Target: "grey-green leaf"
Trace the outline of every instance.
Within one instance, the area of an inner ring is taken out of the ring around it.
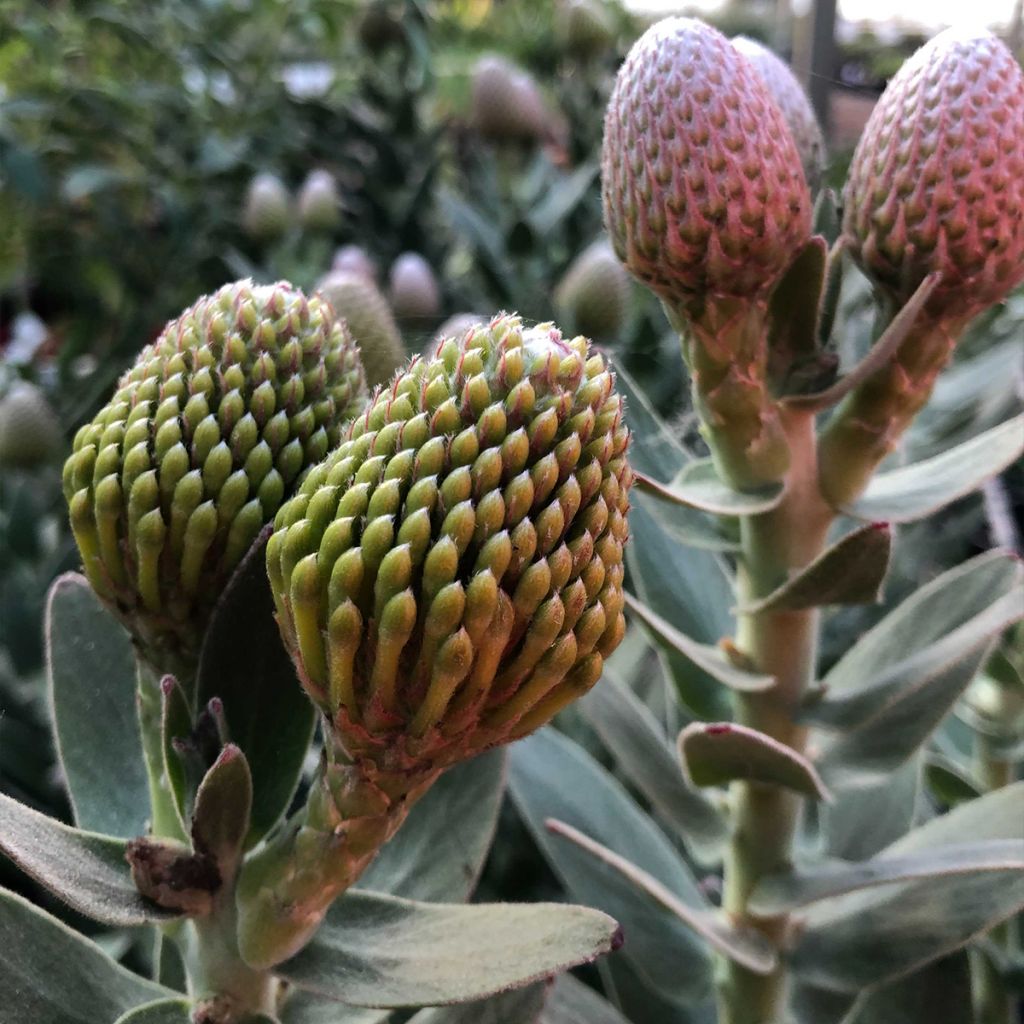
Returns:
[[[297,956],[279,966],[278,973],[296,985],[352,1005],[378,1007],[432,1006],[480,999],[551,975],[608,953],[619,940],[617,922],[598,910],[563,904],[491,904],[457,905],[424,903],[361,890],[351,890],[335,903],[314,939]]]
[[[505,774],[505,750],[496,749],[448,770],[414,806],[401,829],[384,847],[358,881],[360,887],[415,899],[457,902],[466,901],[475,886],[492,841],[504,790]]]
[[[877,603],[881,598],[882,586],[889,567],[892,543],[892,531],[886,523],[873,523],[848,533],[774,591],[761,599],[740,609],[743,613],[758,613],[768,611],[797,611],[821,606]]]
[[[189,1002],[182,998],[169,998],[154,1001],[130,1010],[118,1018],[113,1024],[191,1024],[191,1007]]]
[[[640,898],[648,898],[676,916],[701,937],[717,952],[756,973],[769,974],[777,965],[776,953],[760,933],[752,930],[745,931],[733,926],[721,915],[710,909],[695,909],[676,897],[660,882],[640,867],[579,831],[555,819],[548,819],[546,826],[550,832],[571,842],[617,873],[635,890]]]
[[[593,989],[570,974],[566,974],[557,978],[550,993],[541,1018],[541,1024],[630,1024],[619,1011]]]
[[[579,702],[578,708],[598,734],[626,777],[647,798],[699,860],[710,865],[718,860],[728,833],[727,822],[706,796],[686,783],[676,749],[664,734],[653,714],[606,665],[604,679]]]
[[[72,572],[57,578],[50,588],[45,621],[47,665],[57,744],[77,824],[83,829],[126,838],[145,832],[149,809],[149,795],[135,703],[135,663],[128,634],[101,603],[84,577]]]
[[[687,636],[636,597],[626,592],[625,596],[626,606],[635,614],[658,644],[680,658],[684,659],[730,689],[746,692],[756,692],[768,689],[775,683],[773,677],[739,667],[730,662],[721,647],[700,643]]]
[[[977,489],[988,479],[998,474],[1024,454],[1024,414],[1007,421],[929,459],[876,475],[864,493],[844,509],[847,514],[871,521],[908,522],[923,518]]]
[[[574,846],[551,835],[544,824],[551,817],[567,823],[646,871],[696,912],[711,909],[691,871],[661,831],[608,772],[575,743],[552,729],[545,729],[515,744],[510,751],[509,789],[516,807],[544,855],[575,900],[603,909],[621,923],[628,940],[621,953],[662,998],[678,1004],[701,1000],[710,993],[711,979],[709,952],[690,928],[658,903],[638,900],[636,890],[621,875]]]
[[[53,917],[13,893],[0,889],[0,947],[4,952],[0,960],[0,1024],[97,1024],[115,1020],[130,1009],[155,1000],[173,997],[174,993],[133,974],[110,959],[95,945]]]
[[[843,1024],[939,1024],[944,1021],[955,1022],[970,1022],[973,1018],[970,968],[966,952],[961,951],[936,961],[896,981],[863,994]]]
[[[197,707],[204,707],[211,698],[221,698],[231,740],[245,753],[252,774],[253,799],[248,847],[262,837],[284,815],[297,786],[315,723],[314,709],[301,687],[279,635],[264,560],[267,531],[263,533],[237,569],[214,612],[200,657]]]
[[[295,990],[289,996],[280,1013],[282,1024],[388,1024],[392,1011],[348,1006],[308,991]]]
[[[780,483],[754,492],[738,492],[722,481],[710,459],[700,459],[688,463],[670,483],[666,484],[643,473],[637,473],[636,486],[650,496],[671,506],[683,506],[716,515],[738,516],[764,513],[776,507],[782,499],[784,488]]]
[[[195,850],[213,857],[217,864],[221,878],[226,880],[233,877],[241,860],[244,842],[249,830],[253,794],[252,779],[248,763],[242,751],[235,744],[226,744],[199,786],[191,826],[191,833]]]
[[[481,1000],[451,1006],[430,1008],[417,1013],[408,1024],[534,1024],[544,1007],[548,984],[540,982]]]
[[[956,701],[983,661],[987,645],[1008,625],[1024,616],[1020,592],[1024,569],[1015,557],[995,550],[947,572],[920,589],[856,643],[824,679],[824,697],[805,711],[806,720],[845,731],[826,745],[817,763],[827,783],[836,787],[864,784],[890,773],[922,744]]]
[[[750,912],[766,918],[790,912],[796,908],[851,892],[894,883],[934,877],[1000,871],[1024,870],[1024,840],[996,840],[961,843],[906,856],[881,855],[870,860],[854,863],[827,860],[802,865],[785,874],[763,877],[753,890],[748,905]]]
[[[115,926],[127,926],[172,919],[173,915],[144,899],[134,886],[125,857],[126,841],[72,828],[27,807],[0,793],[0,849],[28,874],[74,909],[95,920]]]
[[[784,787],[814,799],[829,800],[831,796],[809,760],[788,746],[757,730],[734,723],[692,723],[681,732],[678,741],[683,765],[691,781],[697,786],[721,786],[740,779]]]

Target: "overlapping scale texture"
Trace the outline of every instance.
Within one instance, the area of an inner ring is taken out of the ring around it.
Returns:
[[[873,111],[855,154],[845,196],[844,232],[852,253],[866,272],[902,305],[930,272],[941,271],[943,278],[927,307],[934,317],[966,319],[1002,298],[1024,278],[1024,74],[1007,47],[992,34],[949,30],[940,34],[916,52],[895,75]]]
[[[412,362],[352,425],[349,438],[306,478],[298,494],[280,510],[266,556],[282,632],[308,691],[329,718],[348,757],[374,760],[381,770],[435,769],[536,728],[597,681],[605,658],[623,636],[622,560],[631,473],[626,457],[628,435],[610,370],[582,336],[568,341],[551,324],[525,329],[516,317],[502,316],[443,343],[434,359]]]
[[[708,298],[744,298],[761,296],[769,290],[810,235],[810,198],[796,147],[782,115],[757,72],[720,32],[697,20],[671,17],[654,25],[634,45],[619,72],[606,115],[602,167],[605,222],[616,253],[630,271],[678,313],[698,314]]]
[[[761,75],[772,97],[778,106],[789,128],[801,159],[806,180],[810,188],[816,189],[820,180],[825,156],[825,145],[821,130],[808,97],[788,65],[773,52],[758,41],[741,36],[732,40],[733,46],[750,61]]]
[[[308,298],[285,282],[263,287],[242,280],[201,299],[165,328],[122,378],[112,399],[78,433],[64,471],[64,490],[86,575],[100,596],[111,605],[160,666],[186,672],[195,659],[210,610],[234,567],[310,466],[319,462],[341,439],[343,425],[365,407],[366,391],[358,350],[345,327],[318,298]]]

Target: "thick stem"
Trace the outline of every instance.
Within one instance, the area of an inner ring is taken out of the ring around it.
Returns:
[[[746,518],[741,524],[742,558],[739,581],[741,603],[748,603],[769,593],[793,573],[809,563],[822,550],[832,515],[818,491],[813,414],[785,410],[782,414],[792,459],[783,502],[771,512]],[[766,734],[802,753],[807,731],[794,720],[801,699],[814,678],[819,626],[819,612],[813,611],[768,611],[740,616],[736,643],[762,672],[773,675],[778,682],[769,692],[735,695],[736,720]],[[788,926],[788,918],[759,919],[747,912],[748,896],[761,877],[789,867],[793,840],[800,811],[800,797],[782,788],[754,782],[735,782],[730,791],[734,820],[734,833],[726,859],[724,908],[736,924],[761,931],[773,945],[782,946]],[[774,1024],[784,1018],[787,982],[782,966],[767,975],[758,975],[728,960],[719,989],[720,1024]]]

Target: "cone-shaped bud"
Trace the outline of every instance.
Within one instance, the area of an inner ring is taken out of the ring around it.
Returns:
[[[389,297],[392,309],[399,318],[434,318],[441,308],[440,291],[436,277],[429,263],[419,253],[407,252],[400,255],[391,266],[389,277]]]
[[[567,53],[586,59],[598,56],[608,51],[614,40],[614,32],[607,12],[599,0],[561,0],[557,10],[556,24],[560,41]]]
[[[426,358],[433,358],[440,344],[450,338],[460,338],[473,328],[486,324],[489,318],[483,315],[467,312],[460,312],[452,315],[443,322],[423,351]]]
[[[372,281],[376,282],[378,274],[377,264],[363,248],[357,245],[351,244],[340,247],[335,253],[331,267],[332,271],[341,271],[360,274]]]
[[[260,173],[253,178],[248,188],[243,211],[243,223],[246,231],[255,239],[259,241],[272,240],[282,235],[287,229],[291,220],[291,198],[286,187],[278,177],[269,173]]]
[[[335,178],[326,170],[318,169],[311,172],[305,180],[298,194],[298,209],[300,221],[304,228],[313,231],[330,231],[337,227],[341,219],[340,198]]]
[[[938,283],[895,356],[846,397],[823,433],[819,461],[822,493],[839,507],[863,491],[876,465],[889,454],[930,395],[937,376],[949,358],[959,335],[972,317],[999,300],[1024,279],[1024,74],[1005,45],[989,33],[971,34],[948,29],[916,52],[893,78],[874,110],[856,150],[845,194],[844,239],[854,257],[896,312],[930,274],[939,274]]]
[[[349,330],[358,344],[368,383],[372,387],[390,380],[396,369],[406,361],[406,352],[392,312],[384,296],[373,281],[361,273],[349,271],[333,271],[316,286],[319,294],[329,302],[336,315],[346,321]]]
[[[373,760],[381,770],[429,771],[533,730],[598,680],[601,664],[622,637],[622,555],[632,474],[626,459],[628,436],[611,372],[582,336],[568,342],[550,323],[526,330],[515,317],[503,316],[443,344],[434,360],[416,360],[352,423],[347,440],[307,477],[295,498],[281,508],[266,556],[282,634],[308,692],[325,713],[349,758]]]
[[[631,287],[629,278],[608,242],[602,239],[589,246],[573,261],[556,289],[555,300],[559,313],[572,329],[597,341],[606,343],[616,340],[623,328],[629,311]]]
[[[544,100],[534,79],[526,72],[500,56],[488,55],[480,59],[473,68],[471,86],[472,122],[481,135],[500,141],[542,139],[548,134],[550,119]]]
[[[62,441],[60,424],[52,407],[42,391],[30,382],[21,381],[15,384],[0,401],[0,467],[32,468],[52,460],[60,449]]]
[[[699,311],[709,298],[751,298],[769,291],[810,235],[811,202],[796,146],[781,113],[755,69],[721,33],[700,21],[673,17],[657,23],[636,42],[619,71],[605,119],[602,171],[605,221],[615,251],[626,267],[677,312]]]
[[[808,97],[788,65],[772,51],[756,40],[741,36],[732,40],[733,46],[751,62],[760,74],[771,95],[785,118],[800,156],[806,180],[812,190],[818,189],[825,157],[825,146],[821,129]]]
[[[86,574],[99,595],[116,611],[157,666],[187,675],[194,664],[210,612],[235,566],[306,472],[340,441],[343,425],[365,405],[365,384],[356,346],[344,326],[318,298],[309,299],[285,282],[260,287],[243,280],[202,298],[165,327],[121,379],[111,400],[78,432],[64,470],[64,489]]]
[[[902,306],[927,275],[937,270],[943,277],[927,307],[932,314],[957,319],[969,317],[1000,300],[1024,278],[1024,74],[1007,47],[991,33],[962,33],[952,28],[940,34],[916,52],[894,76],[871,115],[855,153],[845,194],[844,233],[851,251],[865,272]]]

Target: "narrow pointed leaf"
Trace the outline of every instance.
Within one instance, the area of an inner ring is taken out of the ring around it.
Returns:
[[[172,677],[166,677],[161,682],[161,739],[165,772],[175,809],[184,834],[188,833],[188,818],[191,812],[187,775],[173,744],[175,740],[189,736],[192,726],[192,718],[186,695],[177,680]]]
[[[1024,454],[1024,414],[926,460],[876,475],[863,494],[842,510],[850,515],[865,520],[905,523],[924,518],[977,489],[988,479],[1000,473]]]
[[[183,998],[169,998],[148,1003],[130,1010],[117,1019],[113,1024],[190,1024],[192,1019],[190,1002]]]
[[[244,754],[233,744],[226,744],[198,789],[191,827],[194,850],[214,857],[223,880],[233,876],[241,859],[243,845],[249,829],[253,790],[250,769]]]
[[[639,618],[653,638],[676,654],[690,662],[729,688],[743,692],[759,692],[770,688],[774,683],[773,677],[738,667],[730,662],[721,648],[697,642],[677,629],[642,601],[627,592],[625,596],[626,606]]]
[[[858,863],[823,861],[800,866],[787,874],[764,877],[754,889],[747,907],[752,913],[765,917],[777,916],[817,901],[876,886],[932,877],[999,871],[1024,870],[1024,839],[1019,840],[990,840],[946,846],[930,851],[905,856],[883,855]]]
[[[548,982],[540,982],[525,987],[498,994],[487,999],[451,1006],[425,1009],[414,1016],[408,1024],[512,1024],[535,1024],[543,1010],[548,989]]]
[[[775,953],[761,934],[751,931],[745,932],[733,927],[715,911],[695,909],[680,900],[660,882],[641,868],[579,831],[555,819],[548,819],[546,826],[548,831],[569,841],[618,873],[641,894],[651,899],[676,916],[700,936],[717,952],[756,973],[768,974],[776,965]]]
[[[249,847],[262,837],[285,813],[297,786],[316,720],[313,707],[300,686],[279,635],[264,560],[266,530],[242,561],[216,608],[202,649],[199,669],[197,706],[203,708],[211,698],[221,698],[231,739],[245,754],[252,772],[253,792]]]
[[[741,779],[785,787],[814,799],[829,800],[831,796],[810,761],[789,747],[754,729],[734,723],[692,723],[679,734],[679,746],[683,764],[691,781],[697,786],[720,786]]]
[[[54,580],[48,596],[45,621],[47,668],[57,744],[77,825],[84,829],[127,838],[145,831],[149,810],[149,795],[135,703],[135,662],[128,634],[100,602],[84,577],[70,572]]]
[[[541,1017],[541,1024],[630,1024],[619,1011],[593,989],[570,974],[565,974],[556,979]]]
[[[782,498],[784,487],[780,484],[754,492],[735,491],[720,479],[710,458],[690,462],[669,485],[640,472],[636,476],[637,487],[657,500],[718,515],[740,516],[763,513],[777,507]]]
[[[160,999],[173,997],[174,993],[133,974],[106,956],[96,945],[70,929],[61,922],[13,893],[0,889],[0,947],[4,952],[0,959],[0,1024],[97,1024],[115,1020],[131,1008]]]
[[[785,399],[787,404],[809,411],[819,411],[834,405],[875,372],[887,363],[899,350],[914,324],[918,315],[939,282],[941,275],[936,272],[925,278],[912,296],[896,315],[862,360],[848,373],[826,390],[812,394],[790,396]],[[874,519],[890,518],[885,516],[875,516]]]
[[[499,749],[488,752],[446,771],[412,809],[398,833],[384,847],[360,878],[360,888],[428,901],[462,902],[468,899],[479,877],[493,838],[504,790],[506,767],[505,750]]]
[[[544,855],[572,897],[582,903],[598,907],[618,919],[629,938],[621,953],[661,998],[671,1003],[690,1003],[708,997],[711,986],[710,957],[702,941],[676,916],[654,901],[638,901],[635,889],[618,873],[571,844],[557,839],[545,827],[546,819],[557,818],[589,836],[646,871],[695,911],[702,912],[712,909],[688,866],[654,822],[638,807],[619,782],[578,745],[551,729],[545,729],[511,746],[509,790],[518,811]]]
[[[297,956],[278,967],[278,973],[297,986],[359,1006],[394,1007],[450,1004],[481,998],[546,977],[608,953],[618,941],[618,924],[602,912],[582,907],[558,904],[496,904],[454,905],[421,903],[379,893],[351,890],[335,904],[314,939]]]
[[[728,826],[722,815],[706,797],[686,783],[677,751],[663,732],[649,709],[606,667],[604,680],[579,702],[580,711],[598,734],[622,771],[702,862],[713,863],[718,859],[728,834]]]
[[[82,831],[63,824],[0,794],[0,849],[24,871],[73,909],[95,920],[114,926],[127,926],[172,919],[173,915],[144,899],[134,885],[125,856],[126,842],[120,839]]]
[[[857,529],[844,536],[776,590],[756,602],[742,606],[739,610],[746,614],[774,611],[795,611],[824,606],[878,603],[881,598],[882,586],[889,567],[893,534],[887,523],[875,523]]]

